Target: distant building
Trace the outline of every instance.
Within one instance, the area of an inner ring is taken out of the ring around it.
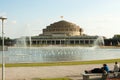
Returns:
[[[83,34],[83,29],[79,26],[73,23],[63,20],[61,21],[56,22],[52,24],[51,24],[44,29],[43,28],[43,33],[38,35],[39,36],[32,36],[30,40],[28,36],[27,38],[27,42],[28,44],[37,45],[93,45],[95,40],[99,37],[97,36],[90,36]]]

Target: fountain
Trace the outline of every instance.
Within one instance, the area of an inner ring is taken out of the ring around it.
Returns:
[[[16,42],[15,47],[26,47],[26,37],[21,37],[17,39],[16,38]]]
[[[61,46],[54,46],[50,45],[52,46],[42,47],[26,47],[25,40],[25,39],[23,36],[22,39],[21,37],[19,41],[18,39],[16,46],[14,47],[10,47],[9,46],[8,51],[5,51],[6,63],[27,63],[44,62],[42,63],[47,62],[51,62],[68,61],[79,61],[94,60],[111,59],[120,58],[119,55],[120,57],[120,49],[116,49],[102,48],[97,47],[97,48],[93,46],[94,47],[85,47],[75,46],[71,47],[69,46],[65,47]],[[102,37],[98,37],[95,42],[95,46],[99,45],[103,45],[104,44],[103,40],[104,41]],[[22,46],[23,44],[23,48]],[[1,55],[1,51],[0,53]],[[21,45],[18,45],[19,44]]]
[[[94,45],[95,46],[103,46],[104,44],[104,38],[101,36],[100,36],[95,40]]]

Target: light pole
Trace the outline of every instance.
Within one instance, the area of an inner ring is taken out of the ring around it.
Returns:
[[[5,80],[5,69],[4,56],[4,20],[8,19],[7,18],[2,16],[0,18],[2,21],[2,80]]]

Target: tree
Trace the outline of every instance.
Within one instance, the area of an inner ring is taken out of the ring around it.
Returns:
[[[81,27],[80,29],[79,32],[80,30],[80,35],[82,35],[83,29]]]

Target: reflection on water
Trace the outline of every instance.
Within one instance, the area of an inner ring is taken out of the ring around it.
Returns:
[[[38,47],[24,48],[20,47],[22,48],[10,47],[7,49],[9,50],[4,52],[5,56],[4,58],[6,63],[23,63],[40,62],[49,62],[66,61],[77,61],[90,60],[94,60],[109,59],[120,58],[120,49],[103,49],[92,47],[62,47],[51,46],[47,47]],[[2,53],[3,52],[0,52],[0,58]]]

